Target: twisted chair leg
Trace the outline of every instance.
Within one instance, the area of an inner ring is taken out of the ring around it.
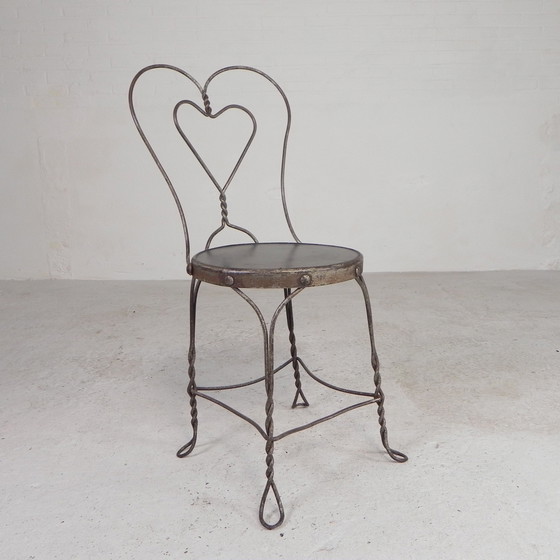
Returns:
[[[380,434],[383,445],[390,457],[395,461],[400,463],[408,461],[408,457],[402,452],[392,449],[389,444],[385,415],[385,407],[384,409],[385,396],[381,387],[381,378],[379,361],[375,345],[371,304],[366,284],[361,274],[357,274],[356,280],[362,291],[365,303],[369,334],[371,349],[371,364],[374,371],[375,396],[378,400],[377,404],[378,420],[380,427]]]
[[[190,454],[193,450],[196,444],[197,438],[198,422],[197,403],[196,399],[197,389],[195,378],[195,366],[196,352],[195,339],[196,317],[196,307],[199,289],[201,282],[193,278],[191,282],[190,301],[190,340],[188,356],[188,372],[189,382],[187,387],[187,391],[189,398],[192,433],[192,438],[176,452],[177,457],[182,458]]]
[[[259,519],[262,525],[267,529],[271,530],[276,528],[283,523],[285,516],[284,510],[280,495],[274,481],[274,429],[273,414],[274,410],[273,389],[273,372],[267,368],[267,371],[265,380],[267,396],[265,410],[266,414],[265,429],[267,435],[265,448],[266,454],[266,475],[267,481],[261,499],[259,507]],[[268,523],[264,517],[264,510],[269,493],[272,489],[278,509],[278,520],[274,523]],[[266,356],[267,362],[271,356]],[[267,353],[271,353],[269,347]]]
[[[292,361],[296,391],[292,404],[292,408],[310,406],[302,390],[301,377],[299,366],[296,342],[292,301],[290,299],[286,304],[286,315],[289,332],[290,350]],[[291,295],[291,289],[284,289],[284,297],[287,298]]]
[[[266,476],[267,481],[259,504],[259,520],[266,529],[274,529],[281,525],[286,517],[280,495],[274,480],[274,423],[273,419],[274,407],[274,334],[276,322],[280,313],[303,288],[299,288],[293,292],[288,294],[277,308],[268,327],[261,311],[254,301],[241,290],[234,287],[233,290],[239,295],[253,308],[260,322],[263,335],[264,357],[265,374],[264,378],[266,395],[265,414],[265,426]],[[278,509],[278,517],[275,523],[267,523],[264,511],[271,489]]]

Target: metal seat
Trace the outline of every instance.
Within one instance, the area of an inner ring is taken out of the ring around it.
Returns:
[[[246,244],[222,246],[203,251],[194,256],[191,262],[191,271],[193,278],[216,285],[243,288],[296,288],[304,286],[317,286],[331,284],[353,279],[356,275],[356,270],[361,271],[363,256],[357,251],[349,248],[327,245],[296,243],[253,243]]]
[[[185,457],[192,452],[197,442],[198,426],[198,399],[202,398],[219,405],[255,427],[265,440],[266,464],[266,481],[259,508],[259,520],[266,529],[273,529],[281,525],[285,516],[281,498],[274,479],[274,444],[285,437],[366,405],[376,404],[382,444],[391,458],[398,462],[406,462],[407,456],[389,446],[378,356],[375,348],[371,308],[367,287],[362,276],[363,260],[362,254],[353,249],[339,246],[302,243],[295,233],[287,208],[284,184],[287,145],[291,122],[291,109],[285,93],[273,79],[262,71],[247,66],[234,66],[223,68],[213,73],[202,87],[190,74],[174,66],[159,64],[141,69],[133,79],[129,91],[129,105],[134,122],[141,137],[162,174],[176,203],[184,231],[187,272],[191,277],[190,304],[190,339],[188,359],[188,387],[192,436],[177,452],[178,457]],[[262,76],[278,91],[284,102],[287,114],[281,162],[280,185],[284,216],[294,241],[278,243],[259,243],[256,236],[248,230],[232,223],[229,218],[226,192],[254,139],[257,125],[253,113],[242,105],[230,104],[213,113],[208,94],[209,86],[219,75],[233,71],[248,72]],[[310,287],[339,283],[354,279],[362,290],[367,318],[374,388],[367,392],[337,386],[319,377],[307,366],[298,353],[294,328],[293,299]],[[184,76],[198,89],[204,107],[189,99],[178,100],[173,111],[173,119],[176,129],[217,189],[221,212],[221,223],[211,234],[204,249],[191,258],[188,227],[180,199],[170,178],[140,124],[134,104],[134,92],[139,78],[151,70],[167,70]],[[219,386],[199,386],[196,377],[196,320],[198,296],[202,282],[230,288],[246,301],[256,313],[262,330],[265,362],[263,376],[241,383]],[[252,133],[227,180],[222,185],[218,182],[178,121],[178,110],[187,104],[205,117],[214,119],[232,109],[244,112],[253,123]],[[302,388],[302,371],[315,381],[330,389],[358,397],[357,403],[278,434],[274,427],[274,378],[278,372],[289,366],[293,369],[295,393],[291,408],[310,406]],[[208,393],[242,388],[261,382],[265,385],[264,420],[263,425]],[[268,322],[257,305],[244,290],[253,288],[282,289],[284,296]],[[274,338],[278,316],[286,312],[291,355],[279,365],[275,365]],[[247,235],[251,242],[241,244],[212,246],[219,233],[229,228]],[[276,519],[269,521],[270,515],[265,513],[265,507],[270,498],[276,506]]]

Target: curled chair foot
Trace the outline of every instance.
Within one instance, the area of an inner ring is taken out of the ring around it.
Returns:
[[[194,437],[187,443],[183,446],[177,451],[176,456],[179,458],[183,458],[189,455],[193,450],[195,446],[196,442],[196,436],[192,436]]]
[[[387,447],[386,450],[390,457],[395,461],[399,463],[403,463],[408,461],[408,456],[403,453],[399,451]]]
[[[399,463],[403,463],[408,461],[408,457],[403,453],[399,451],[392,449],[389,444],[383,404],[384,396],[378,405],[379,420],[380,428],[380,434],[382,443],[390,458]],[[382,393],[380,389],[378,389],[381,394],[382,395]]]

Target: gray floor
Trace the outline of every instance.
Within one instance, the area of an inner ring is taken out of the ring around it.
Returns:
[[[409,454],[410,462],[401,465],[390,461],[379,443],[374,408],[366,407],[305,432],[288,437],[277,444],[276,473],[287,514],[283,528],[269,533],[258,524],[257,507],[264,483],[264,442],[253,428],[207,401],[200,404],[200,441],[192,456],[181,461],[173,454],[189,437],[186,393],[187,283],[179,282],[0,282],[0,380],[1,558],[6,560],[203,558],[214,559],[554,559],[560,558],[560,406],[560,272],[516,272],[448,274],[384,274],[367,276],[373,301],[392,446]],[[356,284],[307,290],[295,300],[299,348],[306,362],[328,379],[367,390],[370,379],[364,314]],[[201,294],[198,359],[200,383],[247,379],[261,372],[259,329],[249,307],[230,291],[205,286]],[[278,429],[298,425],[347,401],[304,378],[310,409],[291,410],[292,383],[289,372],[278,375],[276,404]],[[264,405],[261,385],[248,390],[229,392],[229,402],[262,419]],[[266,309],[271,310],[279,294],[266,291],[256,294]],[[278,351],[284,358],[289,348],[278,337]]]

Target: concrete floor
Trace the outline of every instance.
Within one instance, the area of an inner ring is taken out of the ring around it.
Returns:
[[[276,479],[287,513],[283,527],[270,533],[258,523],[257,509],[264,482],[264,442],[253,428],[211,403],[201,402],[199,444],[191,457],[180,460],[173,454],[189,437],[186,391],[187,282],[0,282],[0,478],[2,499],[0,557],[7,560],[194,558],[255,560],[276,559],[560,559],[560,272],[503,272],[447,274],[379,274],[366,277],[373,299],[391,445],[409,454],[408,464],[390,462],[379,442],[374,408],[365,407],[305,432],[288,437],[277,444]],[[364,389],[369,387],[368,354],[364,315],[357,285],[347,284],[309,290],[295,300],[299,348],[306,362],[331,380]],[[259,328],[249,307],[230,291],[204,286],[200,296],[199,382],[247,379],[261,372]],[[304,378],[310,409],[291,410],[292,386],[289,371],[277,377],[277,429],[304,422],[347,401]],[[229,401],[260,418],[264,413],[263,386],[228,393]],[[256,294],[269,311],[279,294],[267,291]],[[284,357],[289,349],[278,337],[279,353]]]

